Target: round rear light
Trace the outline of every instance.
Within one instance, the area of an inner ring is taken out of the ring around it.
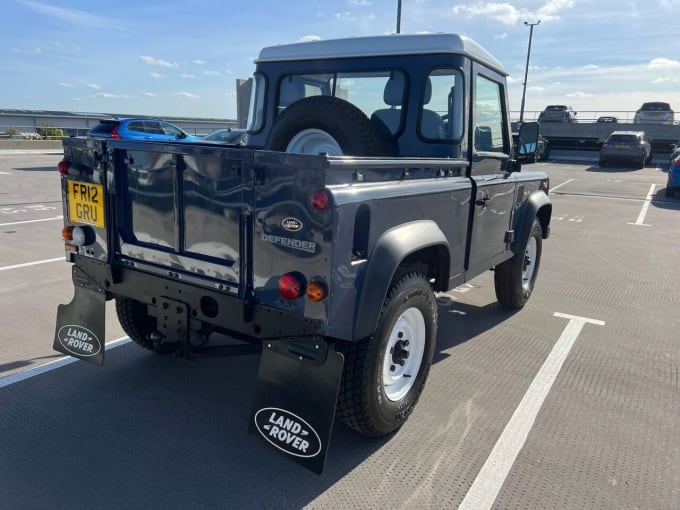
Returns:
[[[318,302],[323,300],[327,297],[327,292],[325,287],[323,283],[318,281],[312,281],[308,286],[306,291],[306,295],[307,299],[313,302]]]
[[[283,275],[279,278],[278,285],[279,294],[285,299],[292,300],[299,298],[305,293],[305,286],[303,278],[298,274],[292,273],[288,273]]]
[[[58,172],[62,175],[68,175],[68,171],[70,166],[70,163],[66,160],[62,160],[58,163],[57,168]]]
[[[331,198],[329,192],[325,189],[313,191],[310,195],[310,204],[312,208],[317,211],[321,211],[325,210],[330,206],[331,202]]]

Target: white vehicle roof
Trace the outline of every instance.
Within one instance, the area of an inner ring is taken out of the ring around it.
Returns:
[[[480,62],[506,76],[506,72],[499,61],[480,45],[468,37],[454,34],[440,34],[398,34],[313,41],[279,45],[263,48],[255,62],[270,62],[294,60],[302,60],[380,56],[409,55],[444,53],[463,55]]]

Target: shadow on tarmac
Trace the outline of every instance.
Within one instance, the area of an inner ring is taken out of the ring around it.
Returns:
[[[131,344],[107,352],[104,366],[75,363],[1,389],[0,432],[0,490],[5,508],[199,508],[301,508],[318,497],[388,443],[392,437],[377,439],[360,436],[336,419],[324,475],[316,475],[277,454],[247,434],[259,356],[251,355],[186,361],[170,356],[157,356]],[[450,356],[442,352],[469,340],[513,315],[495,302],[482,307],[463,304],[444,295],[439,297],[439,334],[435,363]]]

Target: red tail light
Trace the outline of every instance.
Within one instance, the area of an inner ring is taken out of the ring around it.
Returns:
[[[305,292],[305,285],[304,280],[301,275],[294,273],[288,273],[283,275],[279,278],[278,285],[279,294],[284,298],[288,300],[293,300],[302,296]]]
[[[325,210],[330,207],[331,201],[330,193],[325,189],[313,191],[310,195],[310,204],[313,209],[317,211],[321,211]]]
[[[120,140],[121,138],[121,137],[118,132],[118,126],[114,126],[114,127],[111,132],[111,135],[112,139]]]
[[[68,170],[70,166],[70,163],[66,160],[62,160],[58,163],[57,168],[58,172],[62,175],[68,175]]]

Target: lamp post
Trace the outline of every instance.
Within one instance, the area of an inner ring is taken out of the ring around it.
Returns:
[[[541,24],[539,19],[536,23],[529,23],[525,20],[523,24],[530,27],[530,31],[528,47],[526,62],[522,96],[519,123],[522,124],[523,120],[524,111],[525,105],[525,99],[527,82],[529,63],[533,30],[534,26]]]
[[[401,17],[401,0],[398,0],[397,20],[396,31],[397,35],[398,34],[400,33]]]

